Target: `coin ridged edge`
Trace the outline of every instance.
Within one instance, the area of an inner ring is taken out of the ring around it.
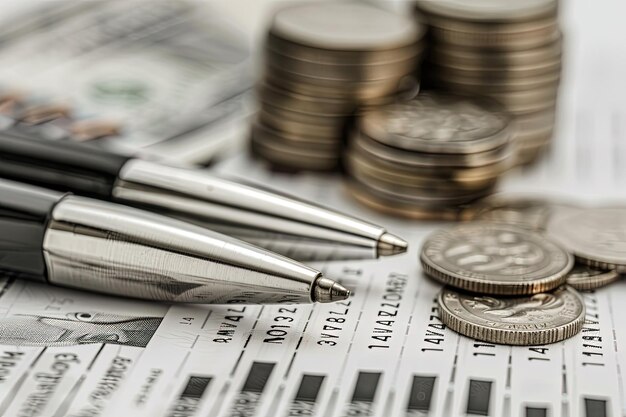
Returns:
[[[466,278],[455,277],[442,272],[427,263],[421,254],[420,259],[422,267],[425,273],[432,278],[442,283],[459,289],[477,293],[496,295],[531,295],[549,291],[563,285],[566,281],[567,274],[570,270],[566,268],[563,272],[551,277],[539,279],[527,282],[508,284],[484,281],[479,281],[475,279],[470,280]],[[570,256],[570,264],[573,264],[573,260]]]
[[[525,330],[517,330],[496,329],[468,322],[455,316],[452,312],[447,309],[442,300],[442,296],[445,290],[444,287],[437,297],[441,319],[445,326],[456,332],[471,338],[498,344],[526,346],[540,345],[553,343],[567,339],[575,335],[582,330],[585,320],[586,308],[581,296],[576,293],[574,293],[579,299],[583,310],[581,315],[571,322],[552,329],[544,330],[535,330],[531,331]]]
[[[626,273],[626,265],[624,265],[602,261],[598,261],[575,254],[576,261],[580,262],[580,263],[591,267],[600,269],[605,270],[614,270],[619,273]]]
[[[603,287],[612,283],[620,279],[620,273],[615,270],[610,270],[603,273],[605,274],[598,276],[591,276],[581,280],[577,282],[567,280],[567,285],[568,285],[579,291],[591,291]]]

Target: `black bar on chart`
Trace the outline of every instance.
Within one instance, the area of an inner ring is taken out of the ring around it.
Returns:
[[[407,410],[426,411],[426,412],[430,410],[432,396],[436,379],[436,377],[430,377],[414,375],[410,392]]]

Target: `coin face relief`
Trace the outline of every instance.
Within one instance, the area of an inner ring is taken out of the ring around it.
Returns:
[[[430,276],[442,282],[465,290],[487,294],[514,295],[533,294],[551,290],[564,283],[566,275],[573,266],[573,260],[570,254],[554,243],[537,233],[509,225],[484,222],[477,222],[438,231],[429,236],[424,243],[420,257],[425,272]]]
[[[362,120],[361,127],[367,135],[387,145],[415,151],[449,153],[476,153],[496,148],[508,142],[509,138],[508,130],[510,118],[498,105],[489,101],[471,99],[460,96],[441,94],[423,93],[411,101],[386,106],[366,114]]]
[[[438,298],[442,320],[448,327],[466,336],[494,343],[517,345],[536,345],[554,343],[572,336],[579,332],[584,322],[585,312],[584,302],[578,292],[564,285],[551,293],[540,293],[529,296],[510,298],[496,298],[488,296],[461,292],[448,288],[442,290]]]
[[[547,226],[547,234],[557,241],[566,249],[573,253],[580,262],[590,266],[602,269],[614,269],[621,273],[626,271],[626,207],[612,207],[608,208],[589,208],[572,213],[567,213],[557,216],[553,216]]]

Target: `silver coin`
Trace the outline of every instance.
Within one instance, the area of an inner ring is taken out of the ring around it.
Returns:
[[[515,117],[515,124],[517,125],[518,129],[517,135],[526,133],[527,132],[544,132],[547,130],[552,130],[556,121],[556,109],[554,108],[543,111],[533,114],[533,113]]]
[[[373,190],[379,195],[384,196],[395,201],[415,205],[422,207],[432,207],[455,206],[468,204],[492,193],[495,182],[490,186],[474,190],[470,190],[459,188],[455,190],[438,188],[431,188],[393,184],[369,175],[357,170],[350,170],[351,177]]]
[[[445,153],[410,152],[380,143],[365,135],[355,134],[352,139],[353,144],[364,151],[381,159],[400,164],[406,167],[430,167],[441,169],[454,167],[461,168],[470,168],[491,165],[504,161],[512,157],[513,153],[513,149],[507,144],[487,151],[481,152],[461,154]]]
[[[554,62],[561,62],[562,52],[562,38],[556,41],[541,47],[530,49],[531,50],[491,52],[481,49],[456,48],[449,45],[433,45],[429,52],[429,56],[433,61],[444,65],[463,69],[474,70],[502,70],[522,68],[521,72],[528,73],[543,73],[552,66]]]
[[[451,329],[468,337],[493,343],[528,346],[554,343],[574,336],[582,329],[585,317],[585,305],[581,296],[572,288],[563,286],[550,293],[540,293],[523,297],[507,298],[496,298],[483,295],[460,292],[445,287],[438,296],[442,322]]]
[[[560,74],[562,65],[560,57],[544,61],[538,64],[502,65],[489,65],[486,61],[482,67],[476,66],[459,65],[455,63],[443,62],[437,60],[431,56],[428,65],[432,65],[453,76],[461,77],[461,79],[484,79],[490,77],[495,77],[498,81],[509,80],[517,80],[550,75]]]
[[[607,270],[614,269],[621,273],[626,271],[626,207],[608,207],[604,208],[588,208],[572,212],[568,212],[561,215],[552,216],[547,226],[547,234],[560,243],[566,249],[575,255],[579,262],[594,267]]]
[[[266,106],[259,111],[258,116],[259,122],[271,128],[294,137],[309,137],[320,138],[321,142],[325,140],[337,142],[337,138],[341,138],[343,133],[343,126],[340,124],[335,126],[331,125],[305,123],[283,117],[277,116],[270,112],[266,111]]]
[[[286,147],[279,142],[270,142],[257,140],[253,135],[250,143],[252,152],[278,167],[285,168],[295,171],[309,170],[314,171],[329,171],[337,169],[339,165],[339,159],[336,155],[323,153],[302,149],[296,150],[290,146]]]
[[[465,154],[487,151],[505,145],[510,139],[510,117],[497,103],[486,100],[481,100],[460,96],[428,92],[420,94],[414,99],[407,102],[392,104],[364,114],[360,121],[360,128],[367,135],[383,144],[407,150],[432,153]]]
[[[321,126],[328,128],[334,128],[341,129],[345,126],[346,118],[342,116],[330,115],[319,115],[305,112],[300,109],[294,109],[282,108],[274,106],[270,103],[266,102],[261,102],[261,108],[263,112],[270,114],[274,117],[305,124]]]
[[[307,76],[333,80],[353,82],[358,80],[367,82],[396,77],[401,77],[413,71],[419,64],[421,60],[421,55],[418,50],[415,55],[400,61],[394,61],[377,64],[364,64],[357,61],[351,64],[340,65],[321,63],[293,58],[274,51],[268,50],[266,54],[267,62],[284,70],[292,73]]]
[[[542,47],[546,44],[558,40],[561,35],[560,27],[555,19],[505,26],[474,24],[468,24],[436,19],[429,19],[431,37],[439,44],[450,45],[454,47],[479,48],[486,49],[490,52],[504,52],[519,51]]]
[[[499,22],[512,22],[528,20],[540,18],[547,16],[555,16],[558,10],[558,0],[536,0],[514,1],[488,0],[440,0],[436,1],[428,0],[421,0],[416,3],[417,9],[427,13],[457,20],[463,20],[494,23]]]
[[[348,99],[360,102],[377,99],[381,97],[390,96],[403,91],[408,79],[412,79],[412,74],[408,73],[404,76],[378,80],[368,81],[357,81],[351,82],[343,80],[336,80],[307,76],[287,71],[282,68],[278,68],[270,65],[267,69],[266,74],[266,80],[272,84],[297,93],[324,98]]]
[[[284,8],[276,13],[271,24],[271,30],[274,35],[307,46],[335,50],[356,50],[368,51],[384,49],[392,49],[413,44],[423,36],[424,29],[408,16],[403,16],[357,1],[341,2],[309,3]]]
[[[278,108],[304,112],[310,114],[325,116],[346,116],[350,115],[354,112],[356,104],[352,100],[332,99],[300,94],[265,83],[260,88],[260,97],[262,102],[266,102],[273,106]]]
[[[486,222],[474,222],[449,229],[444,229],[431,234],[423,244],[420,259],[425,272],[430,276],[442,282],[465,290],[487,294],[512,295],[523,295],[534,294],[551,290],[563,284],[566,276],[573,265],[573,257],[559,246],[543,236],[532,231],[510,225]]]
[[[510,159],[491,165],[472,168],[425,166],[404,166],[399,163],[382,159],[363,152],[357,148],[351,147],[348,153],[366,161],[377,168],[388,173],[390,177],[398,181],[421,181],[425,179],[430,179],[438,182],[443,181],[453,184],[458,184],[460,188],[470,190],[479,190],[493,184],[496,179],[503,173],[510,168],[516,159]]]
[[[561,31],[557,23],[554,22],[547,25],[541,24],[529,24],[525,29],[510,33],[504,32],[503,33],[482,31],[478,28],[472,28],[470,32],[466,32],[434,26],[431,27],[431,36],[438,44],[447,45],[457,48],[462,48],[485,49],[491,52],[503,52],[522,51],[535,48],[540,48],[547,43],[554,42],[559,39],[561,35]]]
[[[418,52],[421,53],[424,49],[425,43],[422,37],[416,43],[392,49],[384,49],[372,51],[352,50],[340,50],[324,49],[306,46],[275,35],[270,30],[265,44],[267,49],[276,52],[298,59],[322,64],[341,65],[353,65],[357,63],[366,65],[400,61],[409,59]]]
[[[359,202],[365,206],[376,211],[387,215],[417,220],[441,220],[452,221],[461,220],[464,212],[462,207],[445,207],[429,208],[395,201],[387,199],[383,196],[378,195],[374,192],[366,187],[352,180],[346,181],[346,188],[349,194]]]
[[[252,129],[253,137],[257,140],[271,142],[279,142],[285,145],[294,147],[294,150],[300,149],[310,149],[322,152],[326,152],[330,151],[336,153],[340,152],[341,134],[335,135],[323,136],[320,134],[315,135],[307,134],[293,134],[283,130],[276,129],[266,124],[259,120],[252,123]]]
[[[493,187],[497,180],[497,173],[491,178],[482,180],[461,182],[449,177],[441,178],[439,176],[419,175],[412,172],[404,172],[400,170],[395,170],[382,167],[357,152],[348,152],[346,156],[347,167],[349,172],[360,172],[365,176],[373,177],[388,183],[392,186],[396,184],[401,185],[450,191],[451,190],[457,191],[460,190],[475,191]]]
[[[560,71],[556,71],[528,76],[521,76],[512,71],[493,72],[474,72],[444,67],[436,65],[432,65],[431,70],[437,72],[437,79],[442,82],[465,86],[481,89],[488,92],[504,92],[525,91],[535,89],[555,89],[560,83],[561,78]]]
[[[617,271],[611,270],[607,271],[594,268],[584,265],[576,264],[567,277],[567,284],[580,291],[591,291],[603,287],[620,279],[620,275]]]

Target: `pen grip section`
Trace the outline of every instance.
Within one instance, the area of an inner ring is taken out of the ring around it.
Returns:
[[[122,167],[128,161],[129,157],[115,154],[88,144],[83,144],[60,140],[56,141],[39,138],[16,131],[5,131],[0,133],[0,177],[41,186],[61,191],[68,191],[87,196],[109,199],[115,182]]]
[[[46,280],[46,268],[42,250],[43,246],[43,241],[50,215],[54,207],[62,198],[63,194],[42,189],[7,180],[0,180],[0,273],[14,277],[42,281]]]

